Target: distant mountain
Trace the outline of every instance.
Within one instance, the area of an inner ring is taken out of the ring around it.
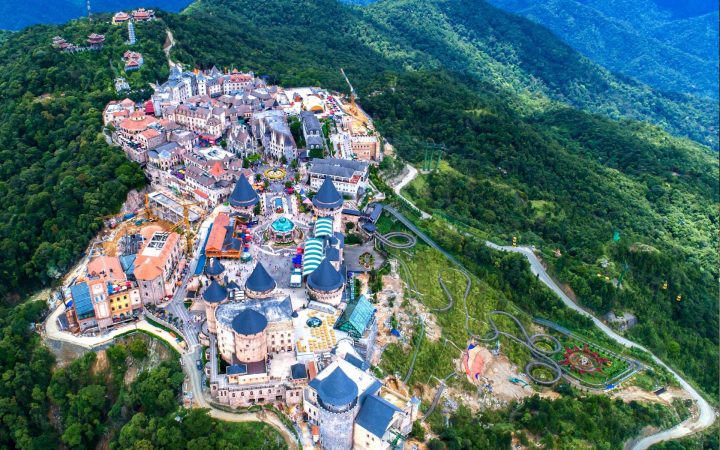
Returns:
[[[631,76],[660,90],[718,98],[718,2],[700,1],[679,2],[671,0],[616,0],[599,2],[591,0],[488,0],[494,5],[507,11],[521,15],[548,28],[578,51],[615,72]]]
[[[73,19],[87,15],[86,0],[2,0],[0,4],[0,29],[11,30],[18,30],[30,25],[42,23],[53,24],[63,23]],[[140,7],[154,7],[173,12],[179,11],[188,5],[193,0],[91,0],[91,12],[111,12]]]

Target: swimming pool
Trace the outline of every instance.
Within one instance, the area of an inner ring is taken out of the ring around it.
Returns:
[[[281,198],[277,197],[273,200],[276,212],[282,212],[283,210],[283,203]]]

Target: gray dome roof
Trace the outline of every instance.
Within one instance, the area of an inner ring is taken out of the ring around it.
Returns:
[[[227,299],[228,294],[226,288],[222,286],[215,280],[213,280],[208,288],[204,291],[203,296],[204,300],[211,303],[216,303],[221,302]]]
[[[263,266],[261,262],[258,261],[253,271],[248,278],[246,282],[246,289],[256,292],[266,292],[276,288],[276,282]]]
[[[335,291],[343,285],[343,277],[332,265],[327,258],[324,258],[319,265],[308,277],[307,282],[310,287],[315,290],[325,292]]]
[[[242,335],[253,335],[262,332],[267,326],[268,322],[266,317],[258,311],[249,308],[239,313],[233,320],[231,324],[234,331]]]
[[[325,178],[319,190],[312,200],[313,205],[317,208],[328,209],[333,209],[341,207],[343,203],[343,199],[335,187],[333,183],[329,178]]]
[[[319,399],[326,405],[337,408],[342,408],[351,404],[358,397],[358,389],[356,384],[346,375],[342,369],[336,367],[331,374],[322,380],[317,390]]]
[[[204,269],[205,274],[209,276],[215,276],[219,275],[224,272],[225,268],[217,258],[210,258],[210,259]]]
[[[229,198],[229,202],[231,206],[240,208],[243,207],[251,207],[259,203],[259,197],[248,181],[244,174],[241,174]]]

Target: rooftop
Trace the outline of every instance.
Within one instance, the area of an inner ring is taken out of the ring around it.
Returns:
[[[232,193],[229,198],[230,206],[241,208],[255,206],[259,201],[259,197],[248,181],[244,174],[241,174]]]
[[[259,260],[246,282],[246,289],[256,292],[268,292],[276,288],[276,282],[261,263]]]
[[[332,265],[326,257],[320,264],[308,277],[307,282],[310,287],[316,291],[327,292],[334,291],[342,287],[344,282],[343,277]]]
[[[343,199],[335,187],[333,183],[329,178],[325,178],[316,195],[313,197],[312,202],[315,207],[325,209],[335,209],[341,207],[343,203]]]
[[[261,313],[253,309],[248,308],[238,313],[234,318],[231,323],[233,330],[239,334],[246,335],[253,335],[264,331],[268,324],[267,318]]]
[[[288,320],[292,320],[292,314],[293,312],[290,297],[278,298],[252,300],[247,300],[241,303],[227,303],[219,305],[216,311],[216,317],[217,321],[231,327],[233,319],[241,312],[247,309],[252,309],[262,314],[266,318],[269,323],[280,322]]]

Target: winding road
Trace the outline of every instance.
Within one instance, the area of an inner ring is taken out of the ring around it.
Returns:
[[[716,413],[707,401],[698,393],[696,389],[671,368],[646,348],[618,334],[596,317],[588,312],[572,301],[547,273],[542,263],[529,247],[520,247],[502,246],[486,241],[486,246],[499,251],[507,251],[521,254],[527,258],[530,264],[532,272],[547,286],[558,295],[566,306],[589,318],[608,336],[615,341],[626,347],[640,349],[650,354],[654,362],[667,370],[674,375],[682,388],[689,393],[697,405],[699,414],[695,417],[691,417],[683,422],[671,428],[643,438],[632,444],[632,450],[644,450],[655,444],[665,441],[684,437],[710,427],[716,421]]]
[[[495,250],[519,253],[526,257],[530,264],[532,273],[536,275],[540,281],[557,294],[566,306],[591,319],[596,326],[614,341],[626,347],[639,349],[648,353],[654,362],[675,376],[682,389],[686,391],[696,403],[699,413],[673,427],[630,442],[628,447],[634,450],[644,450],[655,444],[665,441],[682,438],[701,431],[711,426],[716,421],[716,413],[708,402],[700,395],[698,391],[675,371],[646,348],[618,334],[596,317],[582,308],[569,298],[565,293],[549,275],[539,259],[529,247],[523,247],[501,246],[486,240],[485,245]],[[445,256],[461,270],[465,270],[461,263],[421,231],[409,220],[402,214],[391,206],[383,205],[383,209],[395,217],[422,240]]]

